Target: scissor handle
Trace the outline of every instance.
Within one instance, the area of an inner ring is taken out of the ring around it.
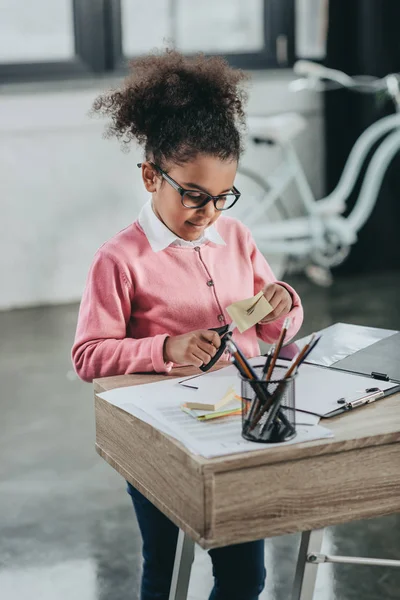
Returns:
[[[209,330],[216,331],[221,338],[221,345],[218,349],[215,355],[208,363],[198,367],[204,372],[208,371],[218,360],[225,350],[227,338],[230,337],[225,335],[227,334],[229,329],[229,325],[225,325],[223,326],[214,328],[210,328]]]

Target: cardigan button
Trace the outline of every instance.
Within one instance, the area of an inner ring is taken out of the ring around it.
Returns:
[[[213,280],[209,280],[208,282],[207,280],[207,285],[210,286],[210,287],[214,285],[214,284]]]
[[[219,322],[221,322],[225,321],[224,315],[220,314],[219,316],[218,314],[218,318],[217,316]]]
[[[201,247],[197,246],[195,248],[194,246],[194,250],[197,252],[200,252],[200,248]]]

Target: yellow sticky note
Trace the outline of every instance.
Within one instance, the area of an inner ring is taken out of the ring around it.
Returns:
[[[186,402],[184,406],[188,409],[208,411],[216,411],[222,407],[230,403],[235,396],[235,390],[231,385],[227,391],[221,399],[215,402],[208,402],[201,399],[197,400],[196,399]]]
[[[240,333],[242,333],[266,317],[273,309],[269,302],[265,298],[261,290],[256,296],[236,302],[227,307],[226,310],[234,322],[235,322]],[[254,307],[249,315],[247,312],[254,304]]]

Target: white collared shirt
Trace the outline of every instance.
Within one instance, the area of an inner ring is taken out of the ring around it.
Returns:
[[[154,214],[151,198],[142,208],[138,217],[138,221],[148,240],[153,251],[158,252],[166,248],[171,245],[180,246],[193,247],[201,245],[209,241],[219,245],[226,245],[225,242],[213,225],[206,228],[200,238],[191,242],[178,237]]]

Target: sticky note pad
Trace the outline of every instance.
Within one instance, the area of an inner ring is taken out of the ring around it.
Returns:
[[[256,296],[236,302],[227,307],[226,310],[234,322],[235,322],[240,333],[242,333],[259,322],[269,314],[273,309],[269,302],[265,298],[261,290]],[[249,315],[247,312],[254,304],[254,309]]]
[[[181,408],[184,412],[199,421],[206,421],[230,416],[241,415],[241,398],[235,395],[232,400],[221,409],[214,411],[208,411],[196,409],[191,409],[187,408],[186,404],[182,405]]]
[[[229,387],[227,391],[221,399],[215,402],[208,402],[200,397],[198,400],[192,400],[185,403],[185,407],[189,409],[194,409],[208,411],[215,411],[226,405],[231,402],[235,395],[235,390],[233,387]]]

